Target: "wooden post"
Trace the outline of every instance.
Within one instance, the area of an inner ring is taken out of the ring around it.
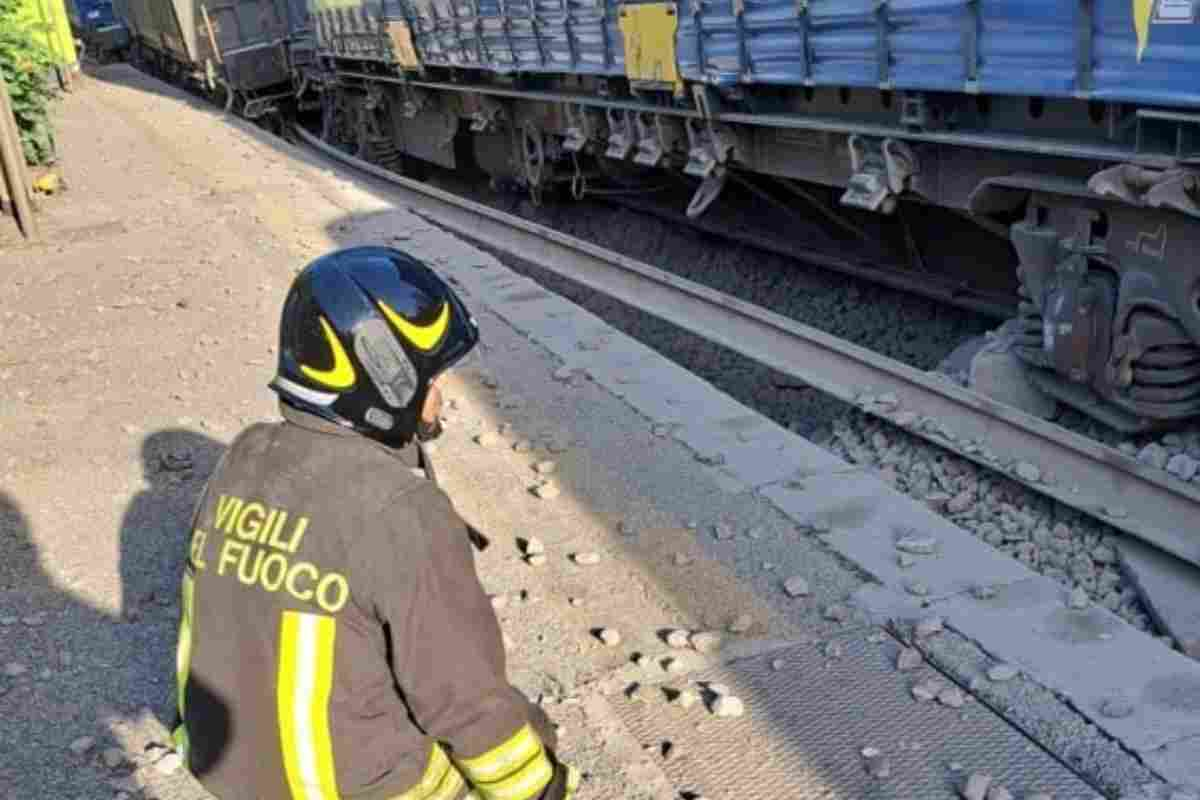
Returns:
[[[37,222],[34,217],[30,194],[30,188],[23,150],[6,83],[0,74],[0,160],[9,196],[13,205],[18,224],[27,239],[36,240],[39,236]]]

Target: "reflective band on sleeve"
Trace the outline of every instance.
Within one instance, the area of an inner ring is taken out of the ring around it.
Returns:
[[[453,765],[440,746],[434,742],[432,747],[427,766],[422,778],[417,785],[390,800],[458,800],[467,783],[460,772]]]
[[[194,602],[194,580],[190,573],[184,572],[181,589],[181,616],[176,658],[177,704],[177,709],[181,718],[185,718],[185,706],[186,688],[190,666],[192,647],[194,616],[193,608]]]
[[[281,620],[276,695],[282,754],[292,800],[337,800],[338,796],[328,716],[328,705],[332,682],[336,620],[330,616],[284,611]]]
[[[528,723],[502,744],[480,756],[456,761],[464,776],[470,781],[481,800],[525,800],[537,796],[553,777],[553,767],[543,749],[541,741]]]
[[[563,800],[572,800],[581,782],[581,777],[579,772],[573,767],[567,765],[567,784]]]

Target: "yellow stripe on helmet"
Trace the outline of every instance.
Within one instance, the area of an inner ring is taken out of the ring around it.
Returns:
[[[384,315],[403,337],[410,342],[419,350],[426,352],[433,350],[441,341],[448,328],[450,319],[450,307],[448,302],[443,302],[437,318],[432,322],[426,325],[417,325],[410,322],[392,309],[381,299],[378,304]]]
[[[277,710],[284,766],[292,800],[337,800],[338,796],[328,718],[328,706],[332,683],[336,621],[333,617],[288,611],[282,614],[279,642],[280,646],[277,680]]]
[[[300,368],[305,376],[327,387],[337,390],[345,390],[354,385],[356,378],[354,367],[336,334],[323,315],[319,320],[325,339],[332,353],[333,361],[333,366],[327,370],[318,369],[301,363]]]

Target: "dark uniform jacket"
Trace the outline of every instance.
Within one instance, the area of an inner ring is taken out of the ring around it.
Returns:
[[[175,734],[190,769],[220,800],[333,800],[338,797],[458,800],[470,791],[482,800],[520,800],[563,797],[575,776],[553,760],[545,717],[507,682],[503,644],[496,617],[476,575],[466,526],[434,481],[413,473],[420,459],[416,446],[394,451],[332,423],[284,406],[284,422],[251,426],[236,439],[211,478],[196,513],[184,586],[178,664],[182,724]]]

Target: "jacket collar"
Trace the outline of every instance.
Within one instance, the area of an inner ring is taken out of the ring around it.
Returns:
[[[423,468],[427,476],[436,483],[436,477],[433,471],[431,462],[418,444],[414,442],[399,448],[390,447],[360,434],[352,428],[323,418],[316,415],[296,408],[281,401],[279,405],[281,415],[287,424],[292,424],[309,431],[319,434],[345,437],[350,436],[358,437],[401,461],[406,466],[414,468]]]

